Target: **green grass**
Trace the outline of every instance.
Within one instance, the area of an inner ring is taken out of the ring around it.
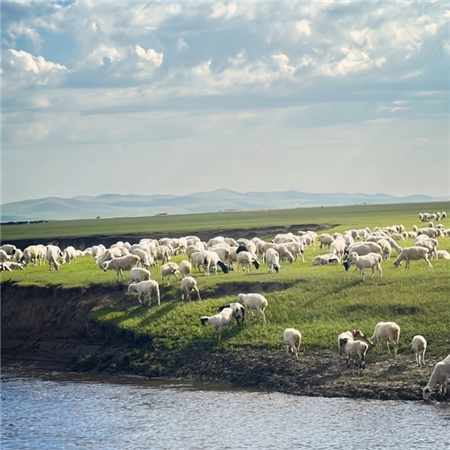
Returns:
[[[368,226],[372,227],[390,225],[401,223],[408,229],[418,222],[418,213],[425,212],[446,211],[450,210],[450,202],[435,202],[431,203],[413,203],[382,205],[359,205],[286,209],[274,210],[208,213],[181,215],[153,216],[145,217],[55,221],[32,224],[18,224],[2,225],[2,242],[24,239],[36,239],[62,237],[121,235],[133,233],[196,233],[207,230],[216,230],[220,233],[230,229],[248,229],[256,227],[288,226],[306,224],[329,224],[334,226],[333,231],[341,231],[351,228]]]
[[[155,350],[188,350],[227,349],[249,346],[268,349],[280,347],[280,336],[285,327],[296,327],[302,332],[302,349],[334,348],[337,334],[350,329],[360,328],[370,337],[377,321],[396,321],[401,327],[400,351],[407,351],[413,335],[422,333],[429,342],[429,353],[444,356],[450,353],[450,261],[432,260],[434,269],[430,271],[424,261],[413,261],[410,270],[393,268],[394,251],[390,261],[382,262],[383,278],[367,276],[366,282],[361,282],[354,268],[347,272],[340,266],[311,267],[310,262],[316,255],[325,252],[308,248],[305,253],[306,262],[284,263],[280,274],[269,274],[265,265],[249,273],[221,273],[207,277],[194,272],[203,300],[183,304],[179,290],[179,280],[161,284],[159,267],[151,268],[152,278],[160,282],[162,301],[161,307],[157,307],[154,301],[150,308],[139,306],[137,300],[122,287],[123,296],[132,307],[101,308],[91,312],[91,320],[129,331],[137,336],[149,336]],[[448,204],[431,204],[407,205],[374,205],[334,208],[318,208],[240,213],[200,214],[189,216],[154,217],[143,219],[111,219],[111,228],[101,230],[102,234],[138,231],[138,224],[151,235],[151,230],[163,230],[162,221],[166,221],[166,233],[174,232],[178,229],[191,230],[211,229],[220,225],[221,234],[227,235],[226,229],[260,227],[276,224],[329,223],[337,225],[331,231],[342,231],[353,228],[384,226],[402,223],[409,230],[414,223],[420,226],[416,219],[418,212],[450,209]],[[126,282],[117,283],[114,271],[103,272],[93,262],[92,256],[83,256],[75,263],[62,266],[59,272],[50,272],[47,266],[30,267],[23,271],[1,273],[1,281],[11,281],[19,285],[56,286],[67,288],[102,286],[113,291],[118,291],[118,283],[126,287]],[[215,339],[211,327],[200,325],[200,316],[216,314],[218,306],[234,300],[239,292],[263,291],[269,302],[266,314],[267,324],[251,318],[242,329],[235,325],[231,332],[224,331],[220,343]],[[96,221],[78,221],[78,223],[54,222],[48,224],[54,237],[70,232],[75,237],[101,232],[92,225]],[[450,238],[439,238],[439,248],[450,251]],[[9,235],[17,240],[35,225],[24,225],[24,234]],[[413,245],[411,240],[399,243],[403,246]],[[178,256],[172,260],[179,262],[184,257]],[[12,225],[2,230],[13,231]],[[98,223],[107,223],[106,218]]]

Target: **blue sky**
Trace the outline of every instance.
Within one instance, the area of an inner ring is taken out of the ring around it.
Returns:
[[[286,2],[188,2],[170,3],[105,1],[1,2],[2,71],[2,203],[52,196],[69,197],[107,193],[136,194],[186,194],[223,188],[239,191],[380,192],[395,195],[425,194],[450,197],[449,81],[450,77],[450,4],[446,2],[378,2],[374,1]]]

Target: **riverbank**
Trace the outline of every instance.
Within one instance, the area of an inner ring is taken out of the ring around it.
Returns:
[[[88,319],[89,312],[94,308],[120,304],[125,308],[123,292],[110,290],[100,287],[85,289],[76,289],[20,287],[7,283],[2,285],[2,364],[28,366],[58,370],[137,375],[150,378],[165,377],[206,382],[222,382],[244,387],[251,387],[297,395],[364,398],[373,399],[420,400],[422,388],[426,383],[437,360],[429,358],[424,368],[416,368],[412,353],[400,353],[395,359],[392,355],[378,353],[370,348],[364,373],[356,369],[348,369],[344,363],[340,364],[336,349],[310,349],[301,351],[299,362],[280,345],[280,349],[271,349],[247,347],[235,347],[228,351],[198,351],[194,348],[187,351],[155,351],[149,338],[138,337],[110,326],[103,326]]]

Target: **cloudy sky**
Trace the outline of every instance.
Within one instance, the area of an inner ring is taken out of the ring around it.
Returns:
[[[52,196],[67,197],[107,193],[136,194],[187,194],[225,188],[241,192],[297,190],[307,192],[385,193],[400,196],[418,193],[439,196],[450,196],[449,84],[450,68],[450,7],[448,2],[349,1],[279,2],[213,2],[63,1],[11,2],[1,1],[2,88],[2,203]]]

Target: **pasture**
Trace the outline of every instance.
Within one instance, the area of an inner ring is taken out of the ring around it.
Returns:
[[[310,266],[315,255],[326,253],[318,247],[305,249],[305,263],[299,259],[292,264],[283,263],[280,273],[268,273],[265,263],[249,272],[232,271],[209,276],[193,271],[203,300],[181,302],[180,279],[162,283],[158,266],[150,268],[152,278],[160,283],[161,307],[156,307],[154,300],[150,308],[139,305],[135,295],[126,293],[127,282],[117,282],[115,271],[102,272],[90,255],[79,257],[77,262],[62,265],[59,271],[49,271],[47,266],[30,266],[23,271],[1,272],[1,280],[23,285],[58,286],[64,289],[101,286],[105,289],[123,292],[123,301],[91,312],[90,319],[129,331],[136,336],[149,336],[154,350],[196,351],[214,349],[235,349],[246,347],[261,349],[282,349],[280,335],[286,327],[298,328],[302,334],[300,360],[304,352],[336,348],[336,336],[343,331],[359,328],[370,338],[377,321],[396,321],[401,327],[399,354],[411,353],[409,345],[414,334],[423,334],[428,340],[427,356],[444,357],[450,353],[450,260],[431,260],[434,268],[430,270],[424,260],[413,261],[409,270],[392,266],[397,254],[393,251],[390,260],[382,261],[383,277],[367,275],[363,283],[353,265],[347,273],[341,265]],[[218,235],[233,237],[227,230],[263,228],[269,226],[286,227],[304,224],[327,224],[331,227],[317,232],[342,232],[349,229],[403,224],[408,231],[414,226],[426,226],[418,221],[418,212],[450,211],[450,202],[434,204],[366,205],[267,211],[199,214],[184,216],[162,216],[143,218],[103,219],[88,221],[53,222],[28,225],[8,225],[2,229],[2,238],[11,242],[15,239],[41,237],[115,235],[141,233],[150,239],[155,232],[181,236],[216,229]],[[235,300],[240,292],[263,292],[269,303],[266,311],[267,325],[258,318],[250,318],[243,327],[233,326],[231,332],[223,330],[221,342],[215,339],[211,327],[200,325],[200,316],[215,314],[219,306]],[[439,238],[439,249],[450,251],[450,237]],[[401,247],[413,245],[413,239],[399,242]],[[179,262],[187,257],[179,255],[172,257],[172,261]],[[370,349],[369,353],[377,354],[378,350]],[[267,240],[273,236],[258,236]]]

